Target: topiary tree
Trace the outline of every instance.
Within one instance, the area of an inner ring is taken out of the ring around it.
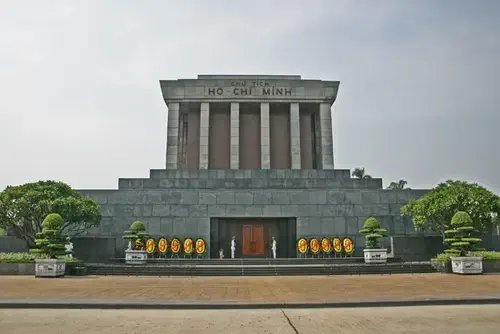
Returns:
[[[376,249],[380,248],[378,243],[378,239],[384,238],[387,231],[386,229],[382,229],[380,223],[377,219],[373,217],[369,217],[365,222],[363,228],[359,232],[365,235],[366,243],[366,247],[364,248],[371,249]]]
[[[37,233],[35,241],[37,248],[30,249],[30,253],[46,254],[50,258],[54,259],[60,256],[66,255],[65,246],[66,241],[66,237],[61,232],[61,227],[64,223],[64,221],[60,215],[56,213],[48,214],[42,223],[42,231]]]
[[[136,222],[133,222],[128,230],[124,231],[123,239],[130,240],[134,242],[134,246],[135,250],[140,250],[144,249],[146,240],[151,236],[146,232],[145,224],[143,222],[139,221],[134,221]]]
[[[474,245],[482,241],[480,238],[474,237],[471,235],[476,231],[473,226],[473,221],[467,212],[461,211],[457,211],[453,216],[451,220],[451,229],[444,232],[447,237],[445,238],[444,242],[450,245],[450,249],[445,250],[445,253],[456,256],[465,256],[469,255],[471,251],[481,251],[485,249],[475,248]]]

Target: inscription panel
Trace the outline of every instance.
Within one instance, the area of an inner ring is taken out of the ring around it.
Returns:
[[[161,81],[162,90],[165,101],[194,100],[214,100],[223,99],[235,101],[242,100],[310,100],[321,101],[333,103],[337,93],[339,82],[314,80],[294,80],[272,79],[267,80],[239,78],[232,79],[209,79],[187,80]]]

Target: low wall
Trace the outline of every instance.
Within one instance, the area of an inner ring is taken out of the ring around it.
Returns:
[[[26,252],[28,251],[28,248],[25,241],[22,240],[12,236],[0,236],[0,253]]]
[[[117,239],[113,237],[78,237],[73,239],[73,256],[86,263],[109,263],[111,258],[120,257],[124,257],[125,246],[121,245],[122,244],[117,245]],[[122,254],[119,254],[119,249],[122,248]]]
[[[0,275],[35,275],[35,264],[33,263],[0,263]]]

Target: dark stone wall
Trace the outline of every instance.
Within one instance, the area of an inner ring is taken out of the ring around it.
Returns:
[[[19,239],[12,236],[0,236],[0,253],[8,252],[6,253],[15,252],[27,252],[28,248],[25,241]]]
[[[215,218],[246,218],[251,217],[274,218],[296,218],[295,238],[350,237],[355,243],[355,256],[362,256],[365,239],[358,233],[367,217],[376,217],[395,239],[395,254],[409,261],[426,260],[443,250],[441,238],[416,232],[410,217],[401,217],[400,208],[410,200],[423,196],[429,190],[382,190],[382,179],[352,179],[349,170],[281,170],[277,169],[263,170],[151,170],[149,179],[120,179],[118,190],[79,190],[82,195],[91,197],[100,204],[103,217],[100,226],[89,231],[84,235],[74,240],[75,256],[91,262],[105,262],[112,258],[123,258],[126,245],[121,236],[134,220],[140,220],[145,223],[148,231],[154,237],[202,238],[208,243],[207,251],[210,255],[210,219]],[[499,249],[499,238],[489,237],[484,239],[490,249]],[[383,240],[384,246],[389,247],[389,240]]]

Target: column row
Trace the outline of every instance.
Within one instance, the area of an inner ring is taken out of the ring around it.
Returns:
[[[332,121],[329,103],[315,104],[308,104],[303,107],[298,103],[281,104],[271,111],[270,103],[249,104],[231,103],[221,110],[219,106],[211,112],[209,102],[203,102],[194,110],[188,110],[189,116],[181,114],[179,103],[169,103],[166,162],[166,169],[189,168],[207,169],[212,168],[256,168],[267,169],[274,168],[309,169],[333,169],[333,148]],[[179,120],[181,115],[189,122]]]

